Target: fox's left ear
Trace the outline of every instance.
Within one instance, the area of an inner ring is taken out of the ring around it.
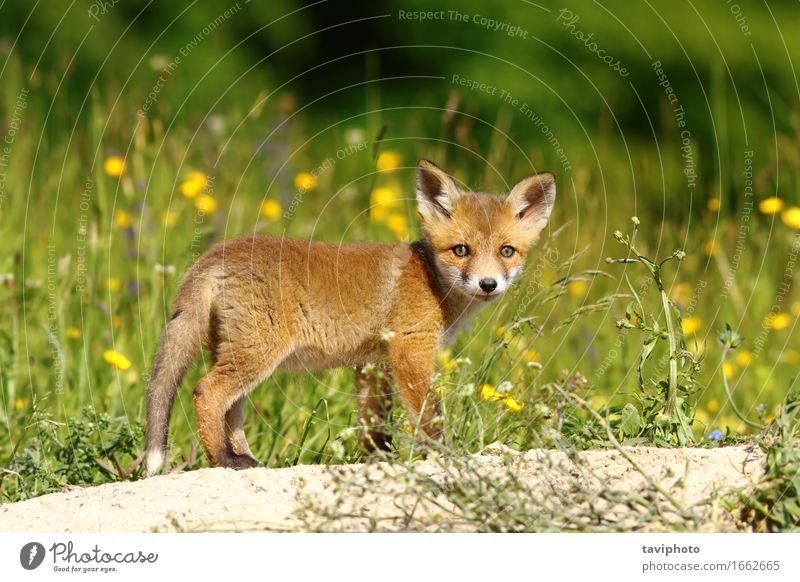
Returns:
[[[542,172],[529,177],[516,184],[508,196],[506,201],[518,218],[537,234],[543,230],[548,221],[554,205],[556,194],[555,175],[549,172]]]

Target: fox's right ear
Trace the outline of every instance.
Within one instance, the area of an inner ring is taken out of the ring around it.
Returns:
[[[418,163],[416,173],[416,196],[419,212],[424,220],[431,220],[435,218],[450,217],[454,204],[460,195],[460,191],[450,176],[432,162],[422,158]]]
[[[556,194],[555,176],[550,172],[541,172],[525,179],[516,184],[507,198],[507,203],[520,220],[538,235],[544,228],[548,221],[554,205]]]

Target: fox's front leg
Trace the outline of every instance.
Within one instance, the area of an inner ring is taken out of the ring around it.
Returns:
[[[435,368],[435,361],[438,342],[434,335],[421,332],[405,335],[398,334],[390,343],[389,348],[390,365],[397,390],[406,409],[411,423],[416,429],[417,425],[424,434],[437,440],[441,438],[442,432],[438,400],[431,383]]]

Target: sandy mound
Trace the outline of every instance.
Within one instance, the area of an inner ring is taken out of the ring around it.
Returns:
[[[116,532],[336,529],[359,530],[375,529],[376,522],[384,525],[381,529],[406,529],[408,516],[407,503],[419,503],[410,492],[418,491],[419,479],[445,487],[469,477],[455,473],[442,462],[427,460],[409,466],[374,463],[370,465],[314,466],[239,471],[211,469],[169,474],[135,482],[124,482],[88,488],[78,488],[0,507],[0,532]],[[563,507],[572,507],[579,492],[578,505],[610,499],[608,493],[652,492],[654,482],[674,497],[685,509],[710,512],[708,498],[721,489],[748,486],[762,471],[763,454],[755,447],[730,447],[715,449],[680,449],[626,448],[627,454],[646,472],[647,478],[616,450],[579,452],[572,460],[562,452],[534,450],[519,454],[495,445],[468,460],[473,479],[475,474],[495,478],[511,477],[532,491],[531,499],[563,499]],[[467,525],[451,528],[434,526],[426,529],[474,529]],[[432,505],[441,509],[449,500],[445,497]],[[588,500],[586,493],[601,490],[605,492]],[[418,515],[431,515],[431,511],[423,508]],[[307,505],[316,507],[310,516]],[[620,512],[617,504],[608,511]],[[343,521],[334,516],[347,515]],[[726,529],[719,525],[709,529]]]

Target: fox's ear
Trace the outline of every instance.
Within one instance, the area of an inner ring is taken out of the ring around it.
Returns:
[[[519,219],[525,223],[538,234],[547,224],[554,205],[556,194],[555,175],[549,172],[542,172],[524,179],[514,186],[507,198],[507,202]]]
[[[428,220],[438,217],[449,217],[460,192],[451,177],[433,163],[422,158],[418,163],[416,173],[416,196],[419,212],[423,219]]]

